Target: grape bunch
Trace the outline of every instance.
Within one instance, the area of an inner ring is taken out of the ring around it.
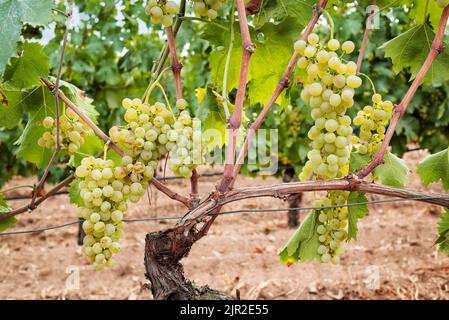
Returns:
[[[131,183],[127,180],[122,167],[114,167],[113,160],[106,160],[99,158],[87,157],[82,159],[81,165],[77,167],[75,173],[78,179],[78,185],[84,205],[77,208],[78,216],[84,219],[82,227],[86,234],[83,240],[82,252],[99,270],[113,265],[112,255],[120,251],[120,245],[119,241],[122,237],[122,232],[124,225],[123,216],[127,209],[127,205],[126,201],[128,197],[137,196],[141,196],[143,186],[139,183]]]
[[[217,18],[219,9],[226,3],[226,0],[193,0],[193,9],[195,13],[201,16],[206,16],[210,19],[212,20]]]
[[[312,110],[310,115],[315,122],[307,134],[312,141],[312,149],[308,154],[308,159],[300,176],[300,180],[306,180],[312,172],[323,178],[334,178],[342,176],[342,170],[349,162],[350,153],[349,148],[352,134],[351,119],[345,112],[354,105],[354,89],[359,88],[362,82],[356,74],[357,65],[352,61],[346,62],[342,61],[337,52],[341,47],[342,55],[349,54],[354,51],[354,44],[350,41],[344,42],[341,46],[338,40],[332,39],[325,45],[320,43],[318,35],[313,33],[308,36],[307,42],[299,39],[293,47],[301,55],[296,65],[301,69],[306,69],[307,77],[304,82],[304,87],[301,93],[301,98],[309,104]]]
[[[294,49],[300,56],[297,63],[298,68],[306,70],[307,75],[301,95],[301,99],[309,103],[311,110],[311,116],[314,122],[308,133],[312,149],[307,155],[308,159],[299,177],[302,180],[307,180],[310,176],[318,178],[329,179],[341,177],[345,175],[348,169],[353,130],[351,126],[352,119],[345,112],[354,105],[354,90],[362,85],[362,80],[356,75],[357,66],[353,61],[345,62],[342,57],[353,52],[355,47],[353,42],[347,41],[341,44],[337,39],[331,39],[325,44],[321,44],[318,34],[312,33],[308,36],[307,41],[299,40],[294,44]],[[348,211],[346,207],[338,207],[346,203],[349,193],[344,191],[328,191],[325,196],[316,201],[315,205],[319,207],[333,206],[337,207],[318,209],[318,221],[316,231],[319,235],[320,245],[317,250],[322,262],[338,263],[343,250],[340,243],[347,238],[346,228]]]
[[[172,151],[169,163],[169,167],[176,175],[180,175],[186,178],[190,178],[192,176],[192,172],[195,167],[205,162],[204,156],[205,150],[205,144],[201,129],[201,121],[196,118],[192,118],[187,110],[183,110],[176,121],[173,126],[175,130],[177,139],[175,147]]]
[[[59,117],[60,137],[60,144],[62,149],[66,150],[71,155],[76,153],[80,147],[80,146],[84,144],[84,138],[89,134],[89,127],[79,119],[78,115],[69,108],[65,113]],[[42,125],[46,130],[37,142],[39,146],[51,149],[55,147],[57,140],[56,136],[57,132],[55,119],[47,115],[42,121]]]
[[[151,17],[151,22],[155,24],[162,23],[166,27],[172,26],[173,22],[173,15],[177,14],[179,10],[178,5],[175,1],[165,0],[149,0],[145,9],[146,14]]]
[[[393,109],[393,104],[390,100],[382,101],[382,95],[375,93],[372,97],[373,106],[368,105],[358,112],[353,122],[356,126],[360,126],[360,130],[359,137],[353,140],[357,143],[357,149],[360,154],[366,154],[378,150],[384,138],[386,127],[391,118]]]
[[[345,229],[347,225],[348,207],[338,207],[336,208],[326,208],[318,210],[318,225],[316,230],[319,235],[319,240],[320,244],[317,250],[322,262],[327,263],[331,262],[337,264],[340,262],[340,257],[344,251],[341,244],[347,237],[347,233]],[[329,191],[326,196],[322,197],[313,204],[319,207],[321,206],[325,207],[328,206],[343,205],[346,203],[349,192],[345,191]]]
[[[122,148],[128,157],[124,167],[125,173],[130,175],[133,181],[149,180],[153,177],[159,158],[164,156],[174,148],[177,140],[178,132],[171,127],[174,122],[174,115],[163,103],[157,102],[151,106],[142,102],[139,98],[132,99],[126,98],[121,102],[126,111],[124,117],[126,124],[121,127],[115,126],[108,130],[112,141]]]

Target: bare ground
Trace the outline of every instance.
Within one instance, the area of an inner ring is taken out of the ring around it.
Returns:
[[[398,202],[370,205],[370,214],[360,222],[358,240],[346,244],[347,252],[338,266],[315,263],[299,263],[289,267],[282,265],[276,255],[294,231],[286,227],[286,213],[249,213],[221,216],[213,226],[208,236],[194,245],[191,254],[183,261],[187,277],[199,284],[206,284],[232,295],[239,289],[242,299],[449,299],[449,257],[437,252],[433,242],[436,238],[438,216],[442,210],[437,207],[416,202]],[[76,240],[78,226],[73,226],[31,235],[0,236],[0,299],[151,299],[151,293],[142,287],[145,282],[143,260],[144,241],[146,232],[162,229],[174,224],[175,220],[127,223],[122,252],[116,256],[116,267],[97,273],[84,259]],[[70,205],[66,195],[50,199],[31,214],[22,215],[19,222],[10,231],[49,226],[75,220],[74,206]],[[147,197],[131,208],[126,218],[166,216],[179,216],[185,211],[180,206],[153,190],[151,196],[151,207]],[[288,204],[276,199],[267,198],[244,201],[227,206],[224,210],[283,207]],[[274,177],[253,179],[241,177],[237,186],[279,183]],[[442,192],[438,185],[424,187],[414,173],[408,186],[413,189]],[[405,158],[414,172],[416,164],[426,153],[420,151],[408,154]],[[214,187],[217,177],[201,178],[200,191],[208,192]],[[187,192],[188,182],[169,182],[176,190]],[[8,186],[23,184],[25,179],[15,179]],[[311,194],[307,194],[303,203],[310,204]],[[25,201],[14,201],[14,206],[24,205]],[[79,274],[79,288],[74,288],[75,283]],[[79,271],[71,274],[72,268]],[[382,197],[369,197],[376,200]]]

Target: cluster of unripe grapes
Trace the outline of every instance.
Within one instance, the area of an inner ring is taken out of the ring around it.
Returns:
[[[319,240],[320,244],[316,252],[320,255],[322,263],[329,263],[329,262],[337,264],[340,262],[340,257],[344,251],[341,244],[347,237],[347,233],[345,229],[347,225],[348,207],[338,207],[336,208],[327,208],[318,210],[318,225],[316,230],[319,235]],[[343,191],[329,191],[327,195],[314,202],[314,205],[326,207],[327,206],[343,205],[346,203],[349,192]]]
[[[226,3],[226,0],[193,0],[193,9],[195,13],[201,16],[206,16],[212,20],[217,18],[219,9]]]
[[[84,205],[77,208],[78,217],[85,219],[82,225],[82,227],[86,234],[83,240],[82,252],[99,270],[113,265],[112,255],[120,251],[120,245],[119,241],[122,237],[122,231],[124,226],[123,215],[127,208],[127,198],[134,196],[141,196],[143,187],[140,183],[131,183],[124,177],[122,167],[114,167],[113,160],[106,160],[99,158],[87,157],[82,159],[80,167],[78,166],[75,173],[79,181],[78,185]]]
[[[337,52],[341,48],[342,55],[352,53],[355,45],[350,41],[344,42],[341,46],[338,40],[332,39],[326,44],[320,44],[318,34],[311,33],[308,37],[307,41],[299,40],[295,43],[294,48],[301,55],[296,65],[301,69],[306,69],[307,77],[304,82],[304,87],[301,93],[301,98],[311,106],[311,116],[315,123],[308,132],[308,136],[312,141],[312,149],[308,154],[308,159],[299,178],[305,181],[312,172],[316,175],[326,179],[342,176],[341,168],[348,164],[350,155],[349,146],[352,134],[351,118],[346,115],[346,110],[354,105],[354,89],[360,87],[362,81],[356,74],[357,66],[353,61],[346,62],[342,61]]]
[[[59,126],[60,130],[59,134],[60,138],[60,144],[61,148],[67,151],[71,155],[75,154],[84,142],[84,138],[89,134],[89,127],[79,119],[78,115],[70,109],[67,109],[65,113],[59,117]],[[53,149],[57,142],[57,133],[56,122],[54,118],[47,116],[42,121],[42,125],[46,130],[37,142],[40,147],[44,147],[49,149]]]
[[[306,70],[307,75],[301,95],[302,100],[308,102],[311,108],[311,114],[314,124],[308,133],[312,149],[307,155],[308,159],[299,177],[302,180],[307,180],[309,176],[329,179],[341,177],[346,173],[350,157],[350,145],[352,141],[353,131],[351,124],[352,120],[345,112],[354,105],[354,90],[362,85],[362,80],[357,75],[357,66],[353,61],[346,62],[341,58],[346,54],[351,54],[355,47],[353,42],[347,41],[341,44],[337,39],[331,39],[327,43],[321,44],[318,34],[312,33],[308,36],[307,41],[299,40],[294,44],[294,49],[300,56],[297,63],[298,68]],[[346,207],[319,209],[318,222],[316,231],[319,235],[320,245],[317,252],[320,256],[322,262],[338,263],[342,250],[340,243],[348,237],[345,230],[348,211]],[[329,191],[325,196],[316,201],[315,206],[335,206],[344,205],[347,201],[348,193],[343,191]]]
[[[174,1],[166,0],[148,0],[147,5],[145,9],[146,14],[150,16],[152,23],[157,24],[162,23],[166,27],[172,26],[173,22],[173,15],[177,14],[179,10],[178,4]]]
[[[357,143],[357,151],[361,154],[371,153],[379,148],[384,138],[386,127],[391,118],[393,109],[393,103],[387,100],[383,102],[381,95],[376,93],[372,97],[373,106],[368,105],[358,112],[353,122],[356,126],[360,126],[359,138],[355,138],[355,142]]]

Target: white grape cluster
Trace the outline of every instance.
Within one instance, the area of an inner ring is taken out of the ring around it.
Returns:
[[[217,18],[219,9],[226,3],[226,0],[193,0],[193,9],[195,13],[201,16],[206,16],[210,19],[212,19],[212,20]]]
[[[174,148],[178,137],[176,130],[173,130],[172,125],[174,122],[174,115],[163,103],[157,102],[153,105],[148,105],[137,98],[133,99],[126,98],[121,102],[126,111],[124,117],[126,124],[121,127],[115,126],[110,129],[109,133],[111,140],[117,144],[128,155],[130,160],[124,167],[126,171],[134,181],[151,180],[156,169],[159,158],[164,156]]]
[[[319,240],[320,244],[317,250],[322,262],[327,263],[331,262],[337,264],[340,262],[340,256],[343,254],[344,250],[341,244],[347,237],[347,233],[345,229],[347,225],[348,207],[338,207],[336,208],[327,208],[318,210],[318,225],[316,230],[319,235]],[[349,192],[343,191],[329,191],[327,195],[314,202],[314,205],[319,206],[326,206],[343,205],[346,203]]]
[[[382,96],[376,93],[372,97],[373,106],[368,105],[358,112],[353,122],[356,126],[360,126],[360,130],[359,137],[354,137],[354,142],[357,143],[357,149],[360,154],[366,154],[378,150],[385,136],[386,126],[389,122],[391,118],[393,109],[393,103],[388,100],[382,101]]]
[[[111,255],[120,251],[120,245],[118,241],[122,235],[123,224],[122,220],[124,214],[127,210],[127,201],[135,203],[139,201],[147,189],[149,181],[153,178],[159,159],[172,151],[175,155],[170,163],[180,163],[172,166],[175,172],[187,177],[191,177],[193,168],[202,162],[195,158],[197,147],[202,145],[201,125],[198,119],[191,118],[189,112],[185,109],[188,105],[184,99],[179,99],[176,104],[177,109],[181,111],[178,118],[163,103],[157,102],[151,106],[137,98],[133,99],[126,98],[121,102],[125,110],[124,118],[125,125],[112,127],[109,131],[111,140],[119,146],[125,153],[119,166],[114,166],[114,161],[90,157],[84,158],[76,170],[76,175],[79,181],[80,194],[85,204],[78,208],[78,215],[84,219],[83,228],[87,235],[84,239],[83,253],[100,269],[106,266],[112,266]],[[198,154],[201,161],[203,155],[201,147]]]
[[[82,159],[80,167],[78,166],[75,173],[79,181],[78,185],[84,205],[77,208],[78,217],[85,219],[82,225],[82,227],[86,234],[83,240],[82,252],[99,270],[113,265],[112,255],[120,251],[120,245],[119,241],[122,237],[122,232],[124,225],[123,216],[127,209],[127,198],[134,196],[141,195],[142,186],[126,181],[121,167],[114,167],[113,160],[106,160],[99,158],[87,157]]]
[[[205,162],[204,156],[205,150],[204,145],[205,145],[201,129],[201,123],[199,119],[195,118],[192,119],[188,111],[184,110],[180,114],[177,120],[174,124],[174,128],[178,134],[176,145],[172,152],[169,163],[169,167],[176,175],[180,175],[186,178],[191,178],[193,169],[199,165]]]
[[[346,62],[342,60],[343,55],[352,53],[355,47],[353,42],[347,41],[342,44],[336,39],[332,39],[325,44],[321,44],[318,34],[311,33],[306,41],[298,40],[293,47],[300,56],[296,65],[307,72],[307,77],[304,82],[304,87],[301,93],[301,98],[311,106],[311,117],[315,122],[308,133],[311,142],[312,150],[307,153],[308,159],[299,177],[302,180],[307,180],[310,175],[327,179],[335,178],[343,176],[347,170],[350,156],[349,146],[352,141],[352,134],[351,119],[345,112],[354,105],[354,90],[362,85],[362,80],[356,75],[357,66],[353,61]],[[320,245],[317,250],[322,262],[339,263],[339,257],[342,253],[341,243],[348,236],[345,230],[348,211],[346,207],[337,207],[318,210],[318,223],[316,231],[319,235]],[[344,205],[347,201],[348,193],[344,191],[329,191],[325,196],[316,201],[315,206],[333,206]],[[336,52],[341,49],[341,54]]]
[[[60,137],[60,145],[62,149],[67,151],[70,155],[75,154],[84,143],[84,138],[89,134],[89,128],[83,121],[79,119],[78,115],[68,108],[65,113],[59,117]],[[42,125],[46,130],[37,142],[40,147],[44,147],[52,150],[55,146],[57,141],[57,135],[56,122],[54,118],[47,116],[42,120]]]
[[[362,82],[356,74],[357,65],[351,61],[346,63],[341,60],[337,52],[340,48],[339,40],[332,39],[325,45],[320,44],[318,35],[313,33],[308,36],[308,41],[298,40],[293,47],[301,55],[297,63],[298,67],[307,71],[307,78],[304,83],[304,88],[301,92],[301,98],[310,104],[312,117],[315,123],[308,132],[308,136],[312,141],[312,150],[308,154],[308,159],[300,176],[301,180],[306,180],[311,172],[323,178],[334,178],[342,175],[341,168],[348,164],[350,155],[349,146],[352,134],[351,118],[346,115],[346,110],[354,105],[354,89],[359,88]],[[341,46],[342,54],[350,54],[354,49],[354,44],[350,41],[346,41]]]
[[[172,26],[173,22],[173,15],[177,14],[179,10],[178,4],[174,1],[160,0],[149,0],[145,9],[146,14],[150,16],[152,23],[157,24],[162,23],[166,27]]]

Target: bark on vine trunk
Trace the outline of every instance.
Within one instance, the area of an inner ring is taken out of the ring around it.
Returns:
[[[193,244],[196,241],[194,231],[190,231],[186,234],[178,228],[172,228],[167,230],[158,232],[151,232],[146,235],[145,254],[145,276],[151,282],[150,286],[154,299],[159,300],[231,300],[232,298],[221,292],[206,286],[199,287],[195,285],[185,277],[183,267],[180,260],[188,255]]]
[[[292,229],[296,229],[300,224],[300,214],[299,210],[295,209],[291,209],[293,208],[297,208],[300,206],[302,199],[302,193],[295,195],[293,195],[288,201],[289,207],[290,209],[287,214],[287,219],[288,227]]]
[[[300,222],[300,214],[299,210],[291,209],[293,208],[297,208],[300,206],[302,199],[302,193],[297,193],[299,194],[294,194],[290,196],[288,200],[288,204],[290,209],[287,214],[287,224],[290,229],[295,229],[299,226]],[[285,182],[297,181],[296,174],[294,168],[290,166],[284,170],[282,179],[284,183]]]

